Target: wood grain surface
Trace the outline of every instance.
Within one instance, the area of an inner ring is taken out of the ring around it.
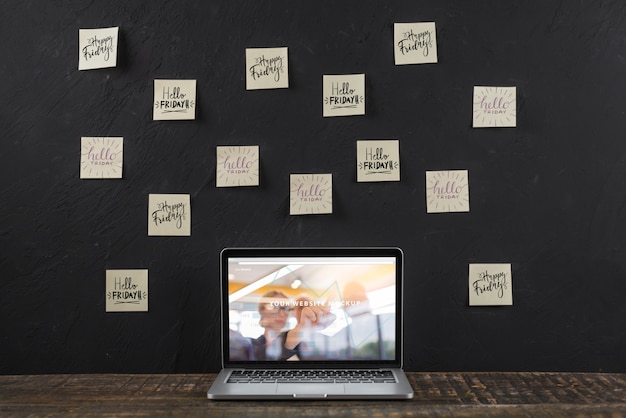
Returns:
[[[406,416],[412,417],[453,416],[602,416],[613,417],[626,416],[626,374],[581,373],[407,373],[415,391],[415,399],[407,401],[285,401],[240,402],[209,401],[205,393],[215,377],[215,374],[138,374],[132,375],[110,374],[82,375],[20,375],[0,376],[0,416],[180,416],[261,417],[332,416],[373,417]]]

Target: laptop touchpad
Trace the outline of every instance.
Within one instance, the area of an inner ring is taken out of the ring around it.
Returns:
[[[295,383],[291,384],[277,384],[277,393],[282,394],[307,395],[318,395],[333,394],[344,393],[344,385],[342,384],[307,383]]]

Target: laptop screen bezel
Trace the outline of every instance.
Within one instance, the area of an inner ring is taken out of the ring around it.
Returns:
[[[316,247],[262,248],[257,247],[243,248],[229,247],[222,250],[220,254],[221,304],[222,323],[221,329],[222,339],[222,366],[226,368],[248,368],[252,367],[273,368],[294,368],[297,364],[299,368],[357,368],[380,367],[402,367],[403,353],[403,303],[402,305],[404,263],[402,250],[397,247]],[[395,301],[396,305],[395,326],[395,360],[345,360],[311,361],[301,360],[296,362],[290,361],[262,361],[258,360],[242,361],[231,361],[229,357],[230,348],[229,327],[229,274],[228,270],[229,260],[233,258],[264,258],[268,257],[393,257],[396,261],[396,288]]]

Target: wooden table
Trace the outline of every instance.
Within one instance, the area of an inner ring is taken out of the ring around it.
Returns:
[[[329,416],[379,417],[396,416],[424,417],[443,416],[526,416],[530,417],[553,416],[626,416],[626,374],[570,373],[407,373],[415,391],[415,399],[404,401],[278,401],[243,402],[209,401],[205,393],[215,377],[211,374],[163,375],[133,375],[111,374],[87,375],[46,375],[0,376],[0,416],[164,416],[270,417]]]

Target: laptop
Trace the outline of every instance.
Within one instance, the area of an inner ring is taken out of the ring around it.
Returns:
[[[208,391],[207,397],[212,400],[331,399],[411,399],[414,391],[402,369],[402,299],[403,253],[399,248],[226,248],[221,252],[220,259],[222,303],[222,369]]]

